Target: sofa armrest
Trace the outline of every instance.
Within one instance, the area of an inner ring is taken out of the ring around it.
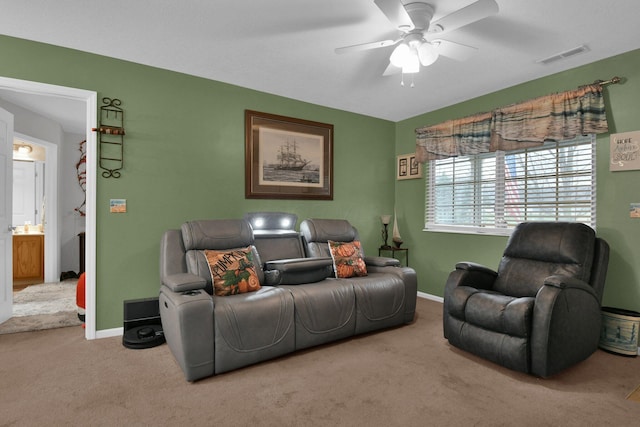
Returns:
[[[554,275],[546,278],[544,284],[548,286],[552,286],[561,289],[569,289],[569,288],[582,290],[597,297],[595,291],[592,286],[585,282],[579,279],[572,277],[560,275]]]
[[[264,267],[265,277],[265,284],[273,286],[280,285],[294,285],[317,282],[323,280],[331,275],[332,271],[333,262],[331,258],[323,257],[321,258],[299,258],[279,260],[274,260],[266,262]]]
[[[457,286],[468,286],[479,289],[489,290],[493,288],[493,285],[497,277],[497,272],[483,265],[471,262],[460,262],[455,265],[455,270],[450,273],[445,286],[445,301],[450,294]]]
[[[456,299],[453,296],[457,288],[463,286],[471,287],[476,289],[491,290],[497,277],[497,272],[483,265],[471,262],[460,262],[455,265],[455,269],[449,275],[445,284],[444,291],[444,300],[443,311],[445,320],[444,325],[444,332],[445,338],[450,338],[448,330],[448,320],[456,309],[452,302]]]
[[[601,322],[601,309],[598,297],[595,290],[588,284],[578,279],[557,275],[545,278],[545,285],[541,287],[536,296],[534,308],[531,336],[531,370],[533,374],[543,377],[548,377],[590,356],[597,348],[599,343]]]
[[[177,293],[194,290],[204,289],[206,285],[206,280],[196,275],[189,273],[179,273],[164,277],[162,284],[168,287],[172,291]]]
[[[381,267],[390,266],[399,266],[401,262],[397,259],[389,257],[375,256],[365,256],[364,259],[366,266],[377,266]]]
[[[188,381],[194,381],[214,374],[214,309],[213,297],[203,289],[178,292],[171,291],[169,287],[164,285],[160,287],[159,302],[160,315],[164,333],[167,344]]]
[[[460,262],[456,264],[455,268],[461,270],[483,273],[493,277],[493,278],[497,277],[497,272],[490,268],[480,264],[466,261],[467,262]]]

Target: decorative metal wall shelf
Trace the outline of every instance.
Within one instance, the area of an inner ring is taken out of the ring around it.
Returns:
[[[124,111],[120,106],[122,100],[115,98],[110,98],[104,97],[102,101],[104,105],[100,107],[100,120],[99,127],[91,129],[98,133],[99,157],[99,167],[103,169],[102,176],[106,178],[119,178],[121,175],[120,171],[123,167],[124,163],[124,139],[125,131],[123,126],[124,116]]]

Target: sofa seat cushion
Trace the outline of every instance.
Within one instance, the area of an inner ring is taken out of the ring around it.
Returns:
[[[350,282],[354,289],[357,310],[356,333],[362,333],[386,327],[399,325],[404,323],[405,292],[405,285],[400,277],[392,274],[378,273],[372,273],[367,276],[344,279],[336,279]]]
[[[329,278],[319,282],[311,284],[282,286],[290,291],[293,296],[295,304],[296,334],[296,349],[300,349],[329,342],[348,337],[353,335],[355,331],[356,315],[354,290],[350,283]]]
[[[216,374],[264,360],[270,359],[295,350],[294,303],[292,296],[287,290],[268,286],[264,286],[256,292],[214,298],[215,354],[215,366]]]
[[[459,319],[487,330],[518,337],[526,337],[530,335],[535,298],[529,297],[512,297],[492,291],[482,290],[467,286],[459,286],[454,291],[448,304],[451,315]]]

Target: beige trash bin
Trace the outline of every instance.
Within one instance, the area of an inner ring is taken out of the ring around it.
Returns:
[[[602,322],[600,340],[599,346],[604,350],[628,356],[637,356],[638,350],[638,334],[640,326],[640,313],[633,311],[623,309],[608,307],[602,307]]]

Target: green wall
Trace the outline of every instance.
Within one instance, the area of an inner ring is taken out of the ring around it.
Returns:
[[[308,217],[349,219],[359,230],[367,253],[376,253],[380,240],[379,214],[393,211],[394,195],[394,123],[284,98],[200,78],[68,49],[0,36],[0,76],[97,91],[99,100],[103,97],[121,98],[125,112],[125,166],[120,179],[99,178],[97,186],[97,330],[121,327],[123,300],[157,295],[159,287],[158,261],[160,237],[166,229],[179,227],[186,220],[210,218],[239,218],[247,211],[276,210],[296,213],[300,220]],[[330,201],[247,200],[244,196],[244,109],[248,109],[334,124],[334,199]],[[127,198],[127,214],[109,214],[110,198]]]
[[[275,210],[294,212],[301,218],[347,218],[359,229],[367,254],[375,254],[380,243],[380,214],[392,213],[395,202],[401,234],[410,250],[410,265],[417,270],[420,291],[441,296],[447,276],[459,260],[471,260],[496,268],[506,237],[423,232],[424,180],[395,181],[395,155],[413,152],[416,127],[457,118],[618,75],[626,78],[624,84],[607,87],[606,91],[610,105],[609,123],[611,132],[625,132],[639,129],[637,100],[640,96],[640,50],[494,93],[396,123],[314,105],[191,76],[68,49],[0,36],[0,76],[23,79],[96,91],[100,100],[103,96],[121,98],[126,113],[125,168],[120,179],[97,179],[97,330],[122,327],[122,300],[156,295],[158,290],[158,243],[163,232],[191,219],[240,217],[246,211]],[[244,109],[248,109],[334,124],[334,201],[249,200],[244,198]],[[610,242],[612,250],[604,304],[640,311],[640,266],[640,220],[628,218],[629,203],[640,202],[639,171],[608,172],[608,134],[598,138],[598,210],[597,233]],[[127,198],[127,214],[110,214],[108,207],[110,198]]]
[[[605,90],[608,106],[609,129],[611,133],[640,130],[640,50],[631,52],[493,93],[396,123],[396,155],[413,151],[415,146],[415,128],[477,113],[559,91],[569,90],[586,83],[618,76],[625,78],[622,84],[608,86]],[[629,218],[629,203],[640,203],[640,171],[609,172],[609,133],[597,137],[597,234],[607,240],[611,247],[610,261],[603,304],[633,310],[640,311],[640,220]],[[496,269],[506,241],[506,237],[441,233],[423,231],[424,219],[425,186],[422,180],[396,182],[396,204],[403,238],[411,248],[413,264],[417,271],[420,291],[441,296],[448,274],[459,260],[475,261]]]

